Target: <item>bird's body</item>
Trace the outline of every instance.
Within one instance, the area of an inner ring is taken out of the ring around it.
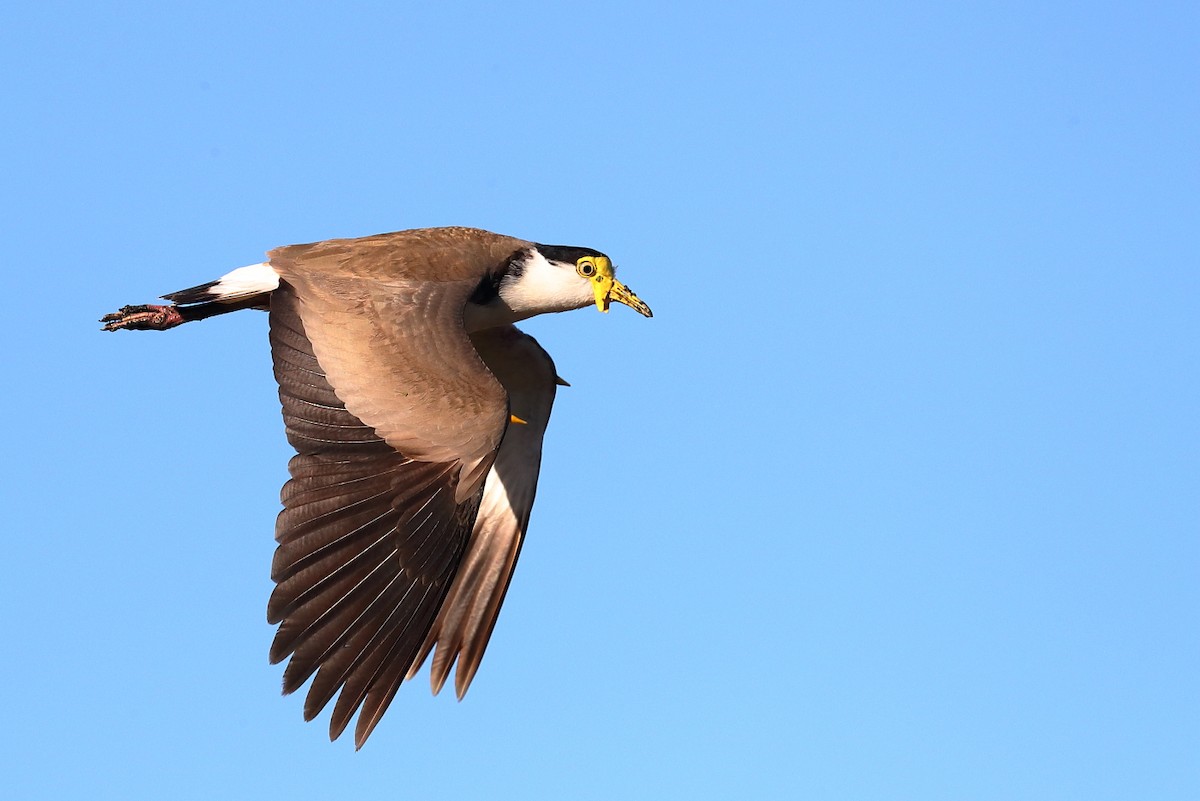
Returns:
[[[649,309],[615,278],[609,259],[596,250],[543,245],[470,228],[440,228],[284,247],[270,252],[270,261],[235,270],[217,281],[167,296],[170,306],[131,306],[104,318],[105,329],[163,329],[242,308],[269,308],[271,348],[289,442],[296,448],[278,520],[268,619],[280,625],[270,653],[273,662],[291,657],[284,675],[284,692],[293,692],[315,674],[304,704],[309,720],[338,694],[329,729],[335,739],[360,708],[355,744],[362,746],[399,687],[434,650],[431,679],[436,693],[457,661],[455,688],[461,698],[479,666],[521,547],[537,482],[543,437],[558,381],[550,356],[511,324],[532,315],[618,301],[650,317]]]

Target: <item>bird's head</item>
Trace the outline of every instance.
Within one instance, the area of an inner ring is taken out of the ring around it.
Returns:
[[[598,251],[587,248],[536,244],[515,257],[499,287],[499,298],[522,317],[539,313],[577,309],[594,303],[598,310],[606,313],[613,301],[626,305],[647,317],[652,317],[651,309],[615,277],[615,269],[609,257]]]
[[[596,306],[599,311],[607,313],[613,300],[628,306],[646,317],[653,317],[649,307],[642,301],[626,286],[616,279],[614,266],[606,255],[599,253],[588,253],[578,257],[573,266],[577,275],[588,282]]]

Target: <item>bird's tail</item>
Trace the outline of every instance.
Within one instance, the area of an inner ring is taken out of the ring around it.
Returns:
[[[185,323],[248,308],[269,309],[270,294],[278,285],[278,276],[266,262],[238,269],[214,281],[165,295],[163,299],[170,301],[169,305],[149,304],[124,306],[116,312],[106,315],[100,319],[105,331],[128,330],[166,330]]]

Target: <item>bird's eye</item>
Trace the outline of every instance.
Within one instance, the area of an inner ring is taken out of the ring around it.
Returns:
[[[592,277],[596,273],[596,268],[593,262],[589,261],[581,261],[578,265],[577,270],[580,275],[586,277]]]

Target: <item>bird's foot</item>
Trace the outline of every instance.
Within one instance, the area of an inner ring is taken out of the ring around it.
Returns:
[[[102,330],[109,331],[124,330],[166,330],[186,322],[176,305],[127,305],[115,312],[104,316],[99,320],[104,324]]]

